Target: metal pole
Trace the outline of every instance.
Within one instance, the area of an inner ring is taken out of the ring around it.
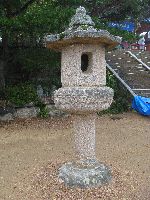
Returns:
[[[107,68],[115,75],[118,80],[120,80],[120,81],[127,89],[131,94],[131,95],[136,96],[136,95],[130,87],[130,86],[127,85],[124,80],[120,78],[118,74],[112,69],[110,65],[106,63]]]

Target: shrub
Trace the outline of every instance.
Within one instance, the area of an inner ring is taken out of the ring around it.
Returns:
[[[110,71],[107,71],[107,86],[113,89],[114,91],[114,98],[113,102],[110,107],[110,108],[105,111],[99,113],[97,114],[109,113],[114,114],[121,113],[125,112],[129,110],[131,105],[131,96],[130,94],[117,79]]]
[[[49,114],[49,112],[47,108],[46,107],[45,105],[44,107],[40,107],[39,117],[40,116],[42,118],[48,118]]]
[[[36,106],[40,108],[39,117],[43,118],[47,118],[49,115],[49,111],[47,107],[46,109],[46,105],[44,103],[39,100],[36,104]]]
[[[16,106],[23,106],[27,104],[32,103],[36,104],[37,100],[38,102],[38,97],[36,91],[36,90],[32,84],[28,83],[21,83],[23,84],[12,86],[10,86],[6,88],[6,92],[7,100],[12,104]]]

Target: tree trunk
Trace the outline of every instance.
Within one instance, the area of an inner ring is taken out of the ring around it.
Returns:
[[[5,70],[7,65],[8,57],[9,59],[8,44],[8,36],[6,33],[2,35],[2,55],[0,61],[0,90],[3,90],[5,87]]]

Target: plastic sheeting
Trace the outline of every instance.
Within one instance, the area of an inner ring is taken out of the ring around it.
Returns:
[[[139,96],[135,96],[132,102],[132,108],[141,114],[146,116],[150,116],[150,98],[143,97]]]

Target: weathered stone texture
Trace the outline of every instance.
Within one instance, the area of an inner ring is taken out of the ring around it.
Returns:
[[[109,107],[113,100],[113,94],[114,94],[112,89],[105,86],[106,87],[68,87],[70,88],[66,87],[60,88],[59,90],[55,91],[54,100],[55,104],[58,109],[72,113],[91,113],[104,110],[108,108],[110,108]]]
[[[80,168],[73,163],[69,162],[71,163],[64,164],[59,170],[59,177],[63,180],[66,185],[71,187],[75,187],[77,186],[82,188],[95,187],[101,186],[111,181],[111,172],[109,168],[103,164],[98,162],[92,165],[92,167],[86,167]],[[93,161],[88,161],[91,162]]]
[[[81,160],[96,159],[95,154],[95,118],[96,118],[95,114],[90,114],[92,115],[87,114],[89,115],[75,115],[73,119],[74,135],[74,139],[75,149],[74,147],[77,156],[78,156],[77,160]]]
[[[48,110],[48,113],[50,117],[66,117],[70,116],[70,114],[56,108],[55,105],[46,105],[46,109]]]
[[[18,108],[15,113],[14,116],[17,118],[25,118],[36,117],[40,111],[40,109],[35,107],[32,107],[28,108]]]
[[[0,121],[10,121],[14,119],[14,117],[12,113],[6,113],[8,114],[0,115]]]
[[[57,108],[74,114],[73,120],[74,134],[74,145],[76,154],[76,158],[75,162],[64,164],[59,171],[59,176],[67,186],[87,187],[100,186],[103,184],[108,183],[111,179],[111,174],[109,169],[104,165],[97,162],[95,154],[95,112],[107,109],[113,101],[113,89],[106,87],[106,72],[105,49],[114,47],[121,41],[119,37],[112,36],[108,31],[94,29],[94,24],[90,16],[86,14],[85,8],[81,7],[76,10],[76,11],[67,30],[60,34],[49,36],[47,38],[47,47],[53,49],[62,51],[61,67],[61,75],[62,87],[55,92],[54,97],[54,101]]]
[[[110,34],[108,31],[104,30],[98,30],[93,26],[95,25],[90,16],[86,14],[86,11],[84,7],[80,7],[76,10],[76,14],[73,16],[69,25],[69,28],[63,32],[59,34],[52,35],[48,35],[46,38],[46,47],[60,51],[65,47],[76,43],[77,44],[96,44],[98,45],[103,44],[104,47],[105,45],[105,48],[114,48],[117,44],[121,42],[121,38],[117,36],[117,37]]]
[[[106,69],[105,54],[105,50],[103,46],[97,45],[88,45],[84,44],[86,45],[73,45],[66,48],[62,50],[62,69],[61,76],[62,86],[65,87],[82,86],[86,87],[91,86],[97,86],[106,85]],[[84,53],[91,53],[91,57],[90,59],[89,66],[87,72],[82,72],[81,67],[81,55]]]
[[[70,21],[69,27],[73,27],[76,26],[74,27],[81,25],[81,24],[83,25],[94,26],[95,24],[89,15],[86,14],[86,11],[84,7],[80,7],[76,9],[76,11],[75,15],[71,18],[71,23]]]

